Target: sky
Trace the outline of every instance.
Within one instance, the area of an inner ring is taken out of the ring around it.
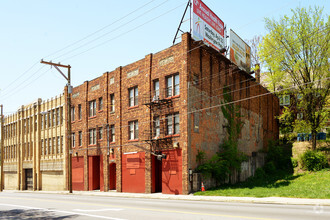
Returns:
[[[100,76],[105,72],[114,70],[118,67],[127,65],[143,58],[148,54],[158,52],[171,46],[177,29],[188,0],[124,0],[120,1],[110,0],[8,0],[0,0],[0,102],[4,107],[4,115],[14,114],[20,106],[31,103],[39,98],[46,100],[61,94],[67,81],[54,68],[40,63],[40,59],[71,66],[72,86],[78,86],[87,80],[91,80]],[[263,0],[237,1],[202,0],[225,23],[227,30],[232,29],[244,40],[252,39],[255,35],[267,35],[264,25],[264,17],[278,19],[285,15],[291,15],[291,10],[300,7],[319,6],[324,7],[324,13],[329,15],[330,7],[330,0],[283,0],[269,1]],[[189,31],[189,14],[188,13],[180,30]],[[66,74],[66,69],[61,70]],[[176,43],[181,41],[177,39]]]

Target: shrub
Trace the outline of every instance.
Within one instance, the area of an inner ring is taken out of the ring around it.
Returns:
[[[259,179],[261,179],[265,177],[266,175],[265,171],[261,168],[257,168],[254,175],[254,178]]]
[[[267,162],[264,167],[265,172],[268,174],[274,174],[276,171],[276,167],[273,161],[269,161],[271,162]]]
[[[289,144],[281,144],[274,141],[270,141],[268,146],[268,150],[266,160],[268,162],[273,162],[273,165],[274,163],[276,169],[281,169],[283,170],[288,169],[292,169],[291,160],[291,154],[292,154],[291,150],[292,146]]]
[[[317,171],[322,169],[326,167],[327,165],[327,159],[324,153],[310,150],[307,150],[301,157],[302,166],[303,168],[308,170],[309,171]]]
[[[295,168],[298,167],[298,159],[291,157],[292,168],[293,167]]]

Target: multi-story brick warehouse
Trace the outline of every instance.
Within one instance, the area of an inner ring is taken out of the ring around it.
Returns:
[[[240,70],[224,56],[211,48],[205,46],[200,42],[196,42],[191,39],[190,34],[184,33],[181,42],[157,53],[147,55],[142,59],[126,66],[120,67],[111,72],[107,72],[95,79],[73,88],[72,98],[73,166],[73,190],[108,190],[115,189],[120,192],[134,192],[145,193],[160,192],[172,194],[188,194],[192,188],[192,182],[188,171],[196,168],[196,156],[199,150],[206,151],[208,158],[217,151],[220,143],[226,138],[225,121],[220,105],[223,101],[223,87],[230,87],[233,101],[241,106],[244,124],[239,141],[239,149],[251,158],[256,156],[257,152],[266,148],[269,139],[276,139],[278,135],[278,125],[274,116],[278,114],[279,105],[278,99],[261,86],[247,73]],[[251,168],[247,167],[244,172],[251,176]]]
[[[27,190],[66,190],[68,186],[67,177],[68,177],[67,162],[68,149],[67,148],[67,128],[65,99],[66,95],[61,95],[50,100],[44,101],[39,99],[33,103],[27,105],[21,106],[17,112],[4,118],[4,163],[3,167],[4,173],[4,189]]]

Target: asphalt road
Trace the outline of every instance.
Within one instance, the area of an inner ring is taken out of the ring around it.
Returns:
[[[155,219],[159,220],[166,219],[187,219],[191,220],[198,219],[208,219],[206,220],[221,219],[227,220],[244,219],[272,220],[279,219],[297,219],[301,220],[306,219],[320,220],[325,219],[330,219],[330,206],[287,205],[265,204],[235,203],[215,202],[195,201],[173,200],[147,199],[125,198],[98,196],[72,195],[48,194],[33,192],[0,192],[0,219],[85,219],[111,219],[115,220],[128,219],[139,219],[148,220]]]

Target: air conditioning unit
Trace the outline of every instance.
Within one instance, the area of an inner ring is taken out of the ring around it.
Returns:
[[[173,148],[179,148],[179,142],[174,142],[173,144]]]

